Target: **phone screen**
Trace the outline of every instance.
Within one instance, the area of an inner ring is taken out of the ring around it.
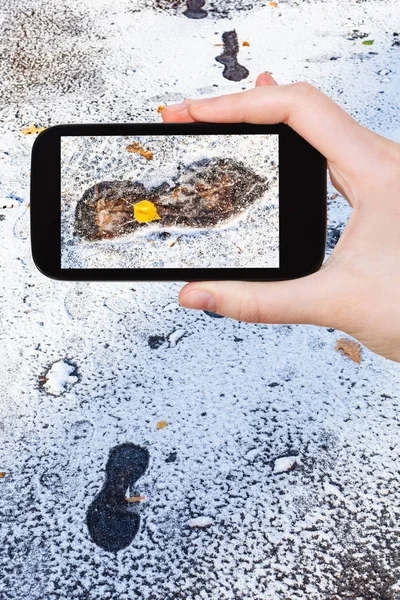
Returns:
[[[219,134],[215,135],[61,136],[61,269],[234,268],[279,268],[279,134]]]

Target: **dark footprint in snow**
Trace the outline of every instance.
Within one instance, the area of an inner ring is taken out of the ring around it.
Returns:
[[[76,206],[75,225],[75,234],[79,237],[91,240],[111,239],[117,236],[132,233],[140,229],[146,229],[153,220],[163,229],[167,227],[185,227],[207,229],[216,227],[235,216],[244,215],[244,211],[261,198],[269,188],[268,181],[250,169],[244,164],[229,158],[214,157],[198,160],[186,166],[184,173],[179,173],[172,177],[173,185],[166,181],[155,187],[146,188],[140,181],[101,181],[86,190]],[[148,221],[138,220],[135,216],[134,207],[142,204],[144,199],[155,209],[156,219]]]
[[[183,14],[189,18],[196,19],[201,19],[207,17],[208,12],[202,8],[205,4],[205,0],[187,0],[187,8]]]
[[[90,535],[94,543],[109,552],[117,552],[128,546],[132,542],[138,531],[140,522],[140,515],[132,511],[132,505],[126,501],[126,493],[129,488],[131,494],[136,481],[145,473],[149,462],[149,454],[147,449],[131,443],[126,443],[113,448],[110,452],[106,467],[106,480],[101,490],[88,508],[86,521]]]
[[[239,50],[239,45],[236,30],[224,32],[222,36],[223,44],[224,46],[223,53],[215,58],[218,62],[224,65],[223,76],[227,79],[233,81],[240,81],[249,76],[249,71],[243,66],[238,63],[237,58]]]

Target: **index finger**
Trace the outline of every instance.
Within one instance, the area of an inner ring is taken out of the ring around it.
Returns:
[[[220,122],[230,123],[243,122],[258,124],[271,124],[286,123],[325,156],[329,161],[348,166],[356,162],[359,168],[362,162],[368,160],[366,149],[374,134],[360,125],[330,98],[308,83],[294,83],[296,84],[257,87],[246,91],[216,97],[196,100],[186,100],[187,121]],[[168,105],[163,111],[163,119],[167,121],[174,120],[174,111],[168,112]],[[181,111],[178,120],[183,120],[184,116]]]

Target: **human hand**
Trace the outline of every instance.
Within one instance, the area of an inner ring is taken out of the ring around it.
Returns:
[[[264,73],[257,78],[256,87],[247,91],[208,99],[186,100],[180,105],[167,106],[162,112],[163,121],[244,122],[274,124],[283,122],[295,130],[327,158],[330,177],[335,188],[347,199],[353,210],[344,231],[331,255],[316,273],[299,279],[275,282],[208,281],[187,283],[180,292],[179,300],[182,307],[213,311],[225,316],[243,321],[282,324],[288,323],[309,324],[335,328],[348,333],[376,353],[400,363],[400,145],[376,134],[360,125],[327,96],[306,82],[279,86],[269,74]]]

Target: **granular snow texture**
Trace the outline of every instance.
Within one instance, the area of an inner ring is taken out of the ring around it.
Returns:
[[[35,270],[29,254],[29,162],[33,136],[21,135],[21,127],[72,122],[155,121],[159,104],[251,88],[259,71],[270,70],[281,83],[306,79],[330,95],[365,125],[400,142],[399,109],[400,26],[397,0],[279,2],[277,8],[265,2],[222,2],[227,14],[213,12],[199,21],[183,16],[184,2],[82,0],[13,1],[2,6],[0,85],[0,324],[0,464],[5,476],[0,479],[1,600],[266,600],[398,600],[400,596],[398,445],[400,366],[362,349],[362,363],[356,364],[333,349],[342,332],[308,326],[279,326],[248,324],[180,308],[176,300],[181,283],[67,283],[48,280]],[[130,545],[113,555],[91,542],[86,523],[87,510],[102,487],[109,450],[126,442],[148,449],[151,463],[129,494],[146,497],[138,506],[141,527]],[[250,72],[249,78],[238,83],[227,81],[214,57],[223,32],[236,29],[240,48],[238,59]],[[329,253],[350,214],[341,196],[329,203]],[[55,396],[42,382],[60,360],[76,368],[63,392]],[[296,456],[296,468],[274,474],[275,460]],[[188,522],[199,517],[213,520],[208,528],[189,527]],[[375,40],[372,46],[362,46],[362,39]]]

